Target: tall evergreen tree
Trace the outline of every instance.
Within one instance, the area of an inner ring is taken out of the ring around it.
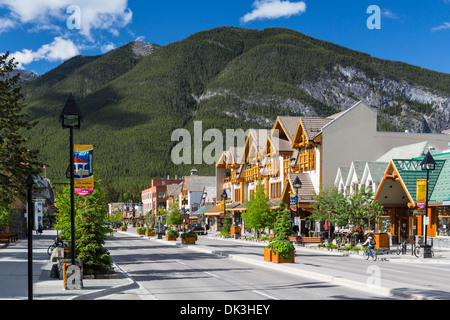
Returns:
[[[18,197],[24,200],[26,196],[26,191],[25,182],[28,174],[37,174],[40,170],[40,166],[36,159],[37,157],[37,151],[30,150],[24,146],[29,140],[22,136],[22,130],[29,130],[37,123],[28,121],[29,114],[22,113],[25,106],[23,102],[23,95],[21,91],[21,86],[17,85],[20,79],[20,73],[11,77],[10,74],[18,64],[12,59],[8,59],[9,52],[0,56],[0,207],[2,212],[6,212],[12,207],[13,203]]]

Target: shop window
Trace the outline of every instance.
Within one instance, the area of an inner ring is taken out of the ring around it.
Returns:
[[[437,235],[440,236],[450,236],[450,208],[446,207],[439,207],[437,208],[438,220],[438,230]]]
[[[391,216],[380,216],[379,219],[379,232],[386,233],[390,233]]]

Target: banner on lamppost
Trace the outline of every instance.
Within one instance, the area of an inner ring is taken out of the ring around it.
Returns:
[[[297,195],[291,193],[290,196],[290,206],[291,210],[296,211],[297,207]]]
[[[94,190],[93,162],[93,153],[94,145],[74,145],[74,173],[75,193],[80,195],[85,196],[92,194]]]
[[[426,202],[427,184],[427,180],[425,179],[417,179],[416,181],[417,185],[416,202],[419,203],[424,203]]]

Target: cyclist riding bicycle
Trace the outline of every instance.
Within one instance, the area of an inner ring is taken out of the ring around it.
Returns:
[[[369,235],[369,236],[365,242],[364,242],[363,246],[364,246],[368,245],[367,249],[369,250],[373,250],[375,248],[376,242],[372,235]]]

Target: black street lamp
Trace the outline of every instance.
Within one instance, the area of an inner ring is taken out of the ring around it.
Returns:
[[[35,183],[32,175],[28,175],[26,180],[28,200],[28,241],[28,300],[33,300],[33,264],[32,266],[33,260],[33,242],[32,240],[33,236],[32,231],[33,233],[34,215],[34,206],[32,196],[33,190],[33,186]]]
[[[426,196],[425,217],[428,218],[428,201],[429,172],[435,170],[436,163],[432,156],[429,150],[420,164],[421,168],[422,171],[426,171],[427,173],[426,186]],[[424,258],[431,258],[431,247],[427,245],[427,225],[424,226],[425,231],[424,244]]]
[[[294,181],[293,186],[294,189],[296,189],[297,201],[297,214],[299,214],[298,209],[299,211],[299,204],[298,206],[299,200],[299,190],[302,186],[302,183],[298,176],[297,176]]]
[[[70,93],[60,115],[60,122],[62,122],[62,128],[70,130],[70,179],[71,205],[71,243],[72,261],[72,265],[75,265],[75,209],[74,205],[75,201],[74,196],[75,192],[74,183],[74,154],[73,131],[74,128],[79,130],[81,126],[82,115],[80,110],[73,97]]]
[[[188,200],[185,198],[183,198],[181,204],[182,202],[183,207],[184,219],[184,232],[186,232],[186,228],[188,221],[188,215],[186,213],[186,205],[188,204]]]

